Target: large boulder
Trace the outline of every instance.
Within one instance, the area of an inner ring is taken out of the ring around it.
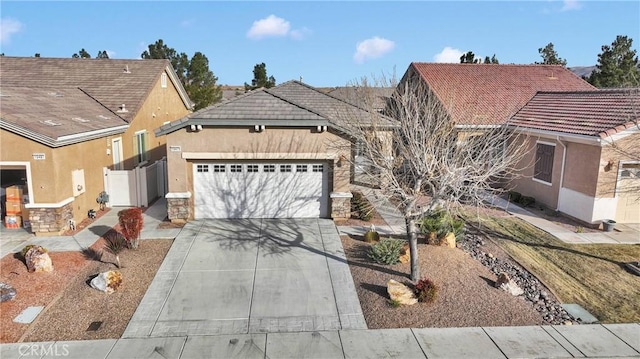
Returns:
[[[109,271],[98,274],[95,278],[93,278],[90,283],[91,287],[104,292],[108,294],[113,293],[119,287],[122,282],[122,276],[121,272],[117,271]]]
[[[387,282],[387,290],[391,300],[403,305],[412,305],[417,303],[418,301],[413,290],[403,284],[392,279]]]
[[[27,251],[24,256],[27,267],[29,272],[49,272],[53,271],[53,267],[51,259],[47,252],[47,250],[41,246],[34,246],[36,245],[30,247]]]
[[[498,276],[495,285],[496,287],[506,291],[512,295],[517,296],[521,295],[525,292],[511,279],[509,277],[506,273],[502,272]]]

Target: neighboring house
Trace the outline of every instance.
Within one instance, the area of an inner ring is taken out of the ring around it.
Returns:
[[[169,216],[172,221],[206,218],[348,218],[350,214],[351,142],[340,130],[342,121],[351,116],[370,119],[371,114],[298,81],[290,81],[272,88],[255,90],[199,111],[156,130],[156,136],[166,135],[169,150],[167,155],[169,192],[166,196]]]
[[[0,60],[0,90],[2,105],[0,109],[0,183],[2,188],[12,185],[23,185],[31,230],[37,234],[57,234],[69,227],[71,220],[78,222],[86,218],[88,210],[97,208],[96,197],[106,189],[112,198],[116,195],[129,196],[129,189],[121,187],[116,191],[105,188],[105,174],[110,170],[126,170],[147,165],[163,158],[166,154],[164,138],[155,138],[153,129],[190,113],[192,104],[168,60],[63,59],[59,58],[20,58],[2,56]]]
[[[479,126],[501,126],[539,91],[571,91],[594,90],[594,87],[561,65],[465,64],[421,63],[411,63],[398,86],[403,86],[405,81],[423,81],[449,112],[451,118],[461,130],[477,131]]]
[[[640,118],[640,88],[632,89],[604,90],[576,92],[540,92],[511,118],[509,125],[523,135],[529,149],[527,157],[522,161],[522,166],[527,166],[523,173],[524,177],[514,180],[515,190],[525,195],[534,197],[536,201],[589,224],[599,224],[606,219],[624,223],[640,223],[640,129],[638,125]]]
[[[382,112],[387,105],[389,99],[395,90],[395,87],[367,87],[365,92],[363,91],[363,87],[351,86],[346,86],[344,87],[337,87],[327,91],[328,94],[351,103],[361,108],[378,112]]]

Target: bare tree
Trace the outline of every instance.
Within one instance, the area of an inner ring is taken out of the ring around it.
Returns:
[[[344,116],[343,121],[344,131],[350,135],[367,161],[367,165],[360,168],[369,177],[376,178],[382,195],[402,213],[406,226],[411,258],[411,281],[417,281],[420,277],[417,247],[418,221],[436,210],[453,210],[460,203],[482,205],[488,194],[505,191],[497,184],[516,175],[518,171],[515,167],[523,157],[524,147],[509,144],[521,141],[510,141],[512,134],[506,127],[481,124],[470,126],[457,126],[449,115],[455,109],[456,103],[447,99],[437,99],[424,82],[410,77],[397,86],[384,113],[389,118],[394,119],[393,126],[381,121],[380,115],[372,111],[369,119]],[[364,79],[357,84],[359,91],[352,91],[360,98],[351,102],[371,104],[374,98],[370,83],[375,83],[375,87],[384,86],[389,82],[384,78],[372,80]]]

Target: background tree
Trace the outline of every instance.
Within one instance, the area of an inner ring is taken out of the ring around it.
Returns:
[[[517,165],[524,154],[524,146],[508,146],[513,135],[505,126],[489,129],[476,128],[462,134],[449,117],[456,103],[450,99],[436,99],[422,80],[409,78],[399,84],[390,99],[384,114],[395,120],[393,127],[381,120],[376,111],[370,110],[370,117],[364,120],[346,113],[342,123],[345,132],[353,138],[354,143],[361,144],[362,152],[369,162],[363,169],[365,176],[378,179],[380,197],[395,206],[404,217],[410,249],[411,267],[411,280],[415,282],[420,278],[417,244],[418,221],[438,210],[454,211],[462,203],[480,206],[491,193],[501,193],[505,190],[491,185],[504,179],[515,177]],[[363,91],[352,91],[358,98],[352,103],[364,103],[366,109],[372,109],[375,96],[375,87],[390,87],[385,79],[370,81],[365,79],[356,84]],[[369,87],[372,82],[375,86]]]
[[[72,58],[91,58],[91,56],[83,47],[78,53],[74,53],[72,56]]]
[[[168,59],[171,63],[179,78],[182,84],[185,88],[190,98],[195,104],[195,110],[201,109],[219,101],[222,99],[222,91],[220,87],[217,83],[218,79],[209,68],[209,62],[206,56],[200,52],[196,52],[190,60],[184,52],[179,53],[174,49],[167,46],[161,38],[153,44],[148,45],[148,49],[141,54],[141,58],[146,59]]]
[[[182,83],[185,84],[187,72],[189,65],[189,60],[187,55],[183,52],[179,53],[174,49],[167,46],[161,38],[153,44],[148,45],[148,50],[146,50],[141,54],[141,58],[146,59],[168,59],[171,63],[179,78]]]
[[[99,51],[97,56],[96,57],[96,58],[101,59],[109,59],[109,58],[108,54],[106,50],[102,51]]]
[[[484,64],[499,64],[499,62],[495,54],[490,58],[487,55],[484,60]]]
[[[39,58],[41,57],[40,53],[36,53],[35,52],[34,57]]]
[[[209,70],[209,63],[207,57],[203,54],[199,52],[196,52],[189,63],[185,88],[189,96],[195,104],[195,110],[207,107],[209,105],[220,101],[222,97],[222,91],[220,87],[216,85],[218,78],[214,76],[213,72]]]
[[[253,71],[254,77],[250,86],[246,81],[244,85],[245,87],[245,92],[259,88],[270,88],[275,86],[276,82],[275,78],[272,76],[267,77],[266,63],[255,64]]]
[[[623,87],[631,87],[640,85],[640,64],[636,55],[636,50],[631,49],[633,40],[625,36],[618,35],[615,40],[610,46],[606,45],[602,46],[602,52],[598,56],[598,63],[595,69],[587,80],[593,85],[600,88]]]
[[[552,44],[551,42],[543,48],[539,48],[538,51],[541,56],[543,60],[542,62],[536,62],[536,64],[559,65],[566,66],[567,62],[565,59],[560,58],[554,48],[553,42]]]
[[[460,63],[471,63],[476,64],[480,62],[480,59],[475,59],[475,54],[471,51],[466,52],[468,53],[463,54],[460,58]]]

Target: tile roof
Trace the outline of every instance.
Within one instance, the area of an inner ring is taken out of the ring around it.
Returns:
[[[509,126],[530,129],[556,132],[568,134],[605,137],[637,125],[640,120],[640,88],[628,89],[602,90],[574,92],[539,92],[521,109],[509,120]]]
[[[381,110],[385,108],[387,104],[387,99],[390,98],[395,89],[394,87],[366,87],[370,92],[366,98],[362,92],[363,87],[349,86],[344,87],[337,87],[330,90],[327,93],[333,96],[352,103],[362,108],[367,109]]]
[[[128,127],[128,123],[79,89],[67,88],[20,87],[7,85],[3,83],[0,96],[0,127],[42,143],[51,147],[57,147],[91,139],[124,132]]]
[[[413,62],[407,71],[415,70],[424,81],[444,105],[452,105],[451,117],[459,125],[495,125],[504,124],[518,110],[523,106],[539,91],[573,91],[594,90],[594,87],[574,74],[570,70],[558,65],[516,65],[419,63]]]
[[[156,136],[169,133],[192,124],[228,126],[233,125],[248,125],[307,126],[333,126],[337,128],[345,118],[353,118],[353,116],[362,116],[359,118],[370,118],[370,113],[339,99],[324,93],[298,81],[289,81],[269,89],[258,89],[235,97],[225,102],[216,104],[191,114],[182,119],[163,126],[156,130]],[[378,118],[388,124],[392,124],[387,117],[376,114]]]
[[[170,79],[174,73],[168,60],[102,59],[13,57],[1,56],[0,61],[0,83],[2,87],[9,86],[41,87],[52,89],[80,88],[115,113],[123,103],[128,111],[119,115],[129,122],[134,118],[164,70],[170,69]],[[186,107],[191,108],[191,103],[182,86],[176,78],[171,78],[182,96]]]

